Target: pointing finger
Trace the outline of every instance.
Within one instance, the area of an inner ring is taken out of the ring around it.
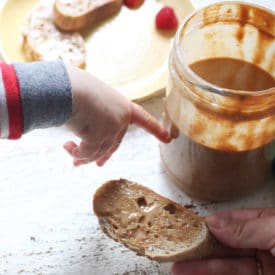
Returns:
[[[158,121],[147,112],[140,106],[134,103],[132,103],[132,114],[131,123],[135,124],[143,128],[143,129],[157,137],[160,140],[164,142],[169,142],[171,139],[169,132],[163,127],[160,125]]]

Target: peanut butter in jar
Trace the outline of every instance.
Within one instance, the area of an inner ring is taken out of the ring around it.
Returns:
[[[196,12],[189,17],[180,28],[175,38],[173,48],[170,55],[170,77],[166,92],[164,111],[164,123],[170,129],[173,139],[170,144],[160,144],[160,150],[165,169],[177,184],[187,193],[198,198],[218,201],[232,199],[244,196],[255,191],[266,182],[271,175],[271,165],[275,136],[275,16],[273,12],[257,6],[236,2],[226,2],[211,5]]]

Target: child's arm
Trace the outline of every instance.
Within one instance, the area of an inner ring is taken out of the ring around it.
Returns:
[[[65,143],[65,149],[71,154],[74,159],[74,165],[80,165],[92,161],[96,161],[98,165],[103,165],[118,147],[122,139],[128,128],[129,124],[135,124],[141,127],[161,140],[168,143],[170,136],[166,130],[160,126],[160,124],[140,106],[131,102],[119,93],[94,77],[85,71],[72,67],[68,67],[68,71],[71,79],[73,94],[73,118],[66,124],[72,129],[75,134],[81,138],[81,142],[79,146],[72,142]]]
[[[37,128],[44,128],[66,124],[81,140],[79,147],[73,141],[67,142],[64,146],[74,159],[74,164],[78,165],[97,160],[97,165],[103,165],[105,162],[118,147],[130,123],[136,124],[166,143],[171,139],[168,132],[163,129],[157,121],[142,108],[128,100],[120,94],[85,71],[70,67],[66,68],[60,60],[50,62],[16,63],[10,65],[1,63],[0,86],[0,136],[4,138],[17,139],[24,133]]]
[[[22,63],[16,63],[11,65],[0,62],[0,67],[1,71],[0,76],[0,134],[1,138],[17,139],[23,134],[32,129],[60,125],[71,116],[71,90],[70,81],[62,62],[48,62],[43,64],[39,63],[26,64]]]

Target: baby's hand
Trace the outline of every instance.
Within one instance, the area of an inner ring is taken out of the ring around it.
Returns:
[[[74,141],[69,141],[64,144],[64,149],[73,157],[75,166],[94,161],[96,161],[97,165],[102,166],[111,156],[119,146],[128,128],[129,124],[135,124],[150,133],[154,135],[163,142],[170,142],[170,134],[158,123],[159,122],[137,104],[133,103],[117,92],[85,71],[72,67],[68,67],[68,72],[72,83],[73,103],[73,113],[72,118],[65,124],[82,140],[78,146]]]

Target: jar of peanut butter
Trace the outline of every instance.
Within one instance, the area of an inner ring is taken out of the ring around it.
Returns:
[[[271,175],[271,163],[275,155],[275,16],[273,12],[258,6],[237,2],[224,2],[211,5],[195,12],[181,25],[175,37],[169,63],[170,75],[164,102],[164,124],[170,129],[173,139],[170,144],[160,144],[160,151],[165,169],[175,182],[187,193],[197,198],[217,201],[238,198],[255,191],[267,181]]]

